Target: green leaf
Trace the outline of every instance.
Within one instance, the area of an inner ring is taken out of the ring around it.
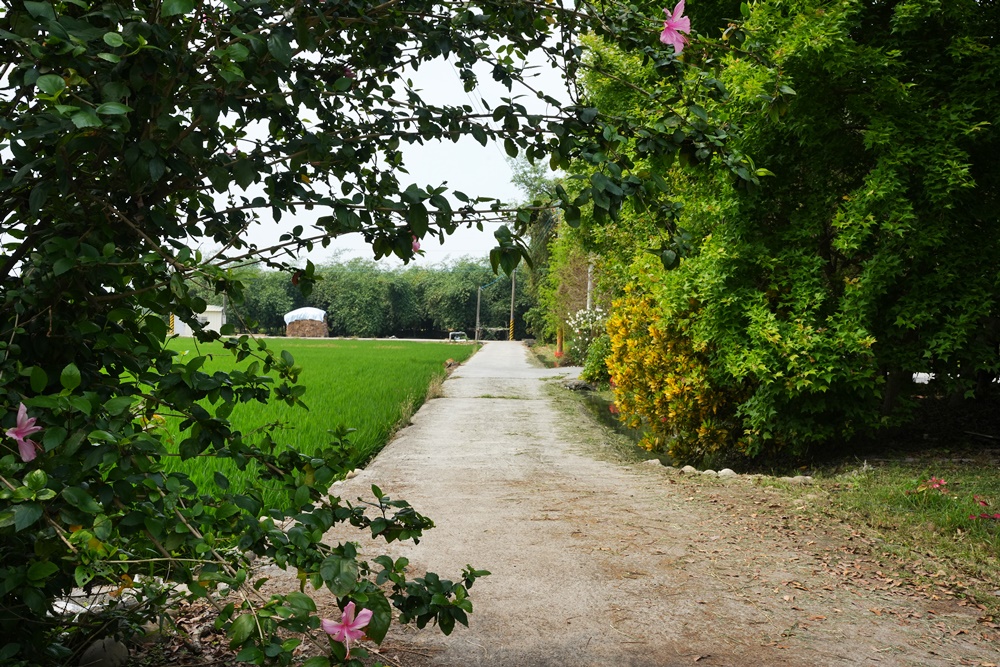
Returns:
[[[702,120],[707,122],[708,118],[707,113],[704,108],[695,104],[691,104],[688,108],[691,113]]]
[[[486,132],[483,128],[478,125],[472,125],[470,129],[471,133],[476,141],[480,143],[484,148],[488,143],[488,137]]]
[[[41,393],[46,389],[48,382],[48,377],[45,371],[40,366],[33,366],[31,370],[30,379],[30,385],[33,392],[37,393]]]
[[[236,42],[231,44],[227,47],[225,52],[233,61],[238,62],[244,61],[248,58],[250,53],[247,47],[240,43]]]
[[[34,502],[26,502],[16,506],[14,510],[14,518],[15,532],[20,531],[32,525],[42,516],[43,512],[42,506],[38,503]]]
[[[164,0],[161,9],[161,16],[165,17],[186,14],[194,10],[194,0]]]
[[[392,614],[392,608],[389,602],[381,591],[376,589],[370,592],[365,607],[371,610],[373,613],[371,620],[365,630],[368,637],[377,644],[380,644],[386,635],[391,624]]]
[[[74,579],[78,587],[83,587],[93,579],[96,573],[90,568],[81,565],[76,567],[74,571]]]
[[[288,605],[294,609],[307,614],[317,610],[314,600],[309,596],[301,592],[296,591],[286,595],[285,598]]]
[[[76,127],[83,129],[89,127],[98,127],[102,126],[102,122],[92,109],[86,108],[74,113],[70,118]]]
[[[438,614],[437,620],[439,628],[444,635],[450,635],[454,628],[455,624],[455,618],[451,615],[450,610],[444,610]]]
[[[81,374],[78,368],[74,363],[69,363],[62,371],[60,377],[60,382],[63,388],[68,391],[72,391],[78,387],[81,383]]]
[[[53,272],[56,277],[64,274],[71,270],[75,265],[75,259],[65,257],[55,261],[53,267]]]
[[[124,104],[116,102],[106,102],[97,107],[96,112],[97,114],[108,115],[123,115],[132,111],[132,108]]]
[[[268,39],[267,44],[269,53],[277,60],[287,67],[290,63],[292,58],[292,52],[287,37],[280,32],[274,32]]]
[[[518,148],[516,144],[510,137],[504,139],[504,146],[506,154],[512,158],[516,158],[518,154]]]
[[[65,487],[61,494],[68,503],[81,510],[89,514],[99,514],[102,510],[101,506],[83,489],[78,487]]]
[[[29,208],[31,212],[36,213],[41,210],[48,198],[50,187],[48,182],[42,182],[35,186],[32,190],[29,197]]]
[[[228,630],[228,634],[231,638],[230,648],[234,648],[240,645],[249,638],[256,626],[255,618],[253,614],[247,613],[236,618]]]
[[[661,262],[665,270],[669,270],[675,268],[678,262],[678,257],[675,251],[667,249],[662,251],[660,255]]]
[[[58,566],[50,561],[41,561],[33,564],[29,568],[27,572],[28,579],[32,581],[39,582],[45,580],[59,570]]]
[[[232,171],[232,173],[237,183],[241,188],[246,189],[253,183],[257,175],[256,170],[252,161],[247,159],[239,159],[236,163]]]
[[[25,8],[31,16],[37,19],[47,19],[51,21],[55,21],[55,15],[54,10],[51,4],[47,2],[41,2],[25,0],[24,5]]]
[[[330,667],[331,663],[330,664],[329,658],[322,656],[317,656],[309,659],[302,664],[302,667]]]
[[[30,472],[25,476],[24,483],[29,489],[37,492],[46,486],[48,479],[47,475],[43,470],[37,469]]]
[[[110,415],[117,416],[121,414],[131,406],[132,402],[132,398],[128,396],[118,396],[107,401],[104,406]]]
[[[70,404],[77,410],[89,416],[93,410],[93,405],[88,399],[82,396],[70,396]]]
[[[262,664],[265,654],[256,646],[252,645],[245,647],[235,656],[234,660],[237,662],[245,662],[249,663]]]
[[[47,428],[42,439],[42,443],[46,451],[50,451],[64,442],[67,435],[67,431],[64,427],[55,427]]]
[[[109,46],[115,48],[123,46],[125,44],[124,40],[121,35],[115,32],[106,32],[103,37],[103,41]]]
[[[429,220],[427,210],[423,204],[418,203],[410,206],[407,212],[407,221],[413,233],[418,237],[422,237],[427,233]]]
[[[337,597],[342,597],[352,592],[357,587],[358,569],[358,562],[352,558],[344,558],[336,554],[332,554],[322,561],[320,568],[320,575],[327,586]]]
[[[38,78],[35,83],[36,87],[43,92],[49,95],[54,95],[65,89],[65,80],[60,76],[52,74],[46,74]]]
[[[152,181],[155,182],[161,178],[165,172],[166,168],[165,162],[159,157],[153,157],[148,164],[148,170]]]

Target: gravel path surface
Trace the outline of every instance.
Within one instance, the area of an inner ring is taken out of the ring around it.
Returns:
[[[438,525],[418,545],[362,546],[367,558],[385,552],[409,557],[415,575],[427,570],[455,578],[466,564],[493,572],[471,589],[475,609],[469,628],[460,627],[448,638],[435,629],[394,628],[381,648],[383,660],[404,666],[445,665],[530,667],[537,665],[987,665],[1000,662],[996,639],[977,619],[978,612],[938,591],[900,587],[870,559],[848,525],[825,523],[808,510],[825,502],[821,491],[792,500],[747,478],[705,480],[669,474],[660,466],[612,463],[594,454],[607,434],[582,411],[556,406],[547,387],[566,371],[534,368],[520,343],[491,342],[445,382],[442,397],[426,402],[412,421],[366,470],[337,488],[342,498],[368,497],[371,483],[393,497],[404,498]]]

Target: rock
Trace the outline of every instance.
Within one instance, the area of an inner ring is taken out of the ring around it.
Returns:
[[[128,662],[129,652],[126,646],[121,642],[111,637],[106,637],[93,643],[83,653],[79,662],[79,667],[122,667]]]
[[[53,603],[53,612],[60,615],[70,615],[75,616],[88,611],[88,609],[71,600],[65,599],[57,600]]]
[[[691,474],[698,473],[698,470],[692,466],[688,465],[685,466],[681,468],[681,472],[684,473]]]
[[[812,477],[808,476],[803,476],[799,475],[794,477],[782,477],[778,480],[793,485],[808,485],[813,483]]]
[[[562,382],[564,387],[572,391],[594,391],[595,388],[587,382],[577,379],[573,379]]]
[[[738,475],[736,472],[728,468],[724,468],[718,472],[719,477],[737,477]]]
[[[707,476],[718,476],[718,473],[715,471],[710,469],[706,469],[700,474]]]
[[[678,471],[680,470],[673,466],[668,465],[664,465],[666,466],[663,466],[666,471],[671,473],[680,472]]]
[[[644,461],[643,460],[642,465],[654,466],[659,466],[661,467],[660,461],[657,459],[649,459]]]
[[[352,479],[358,476],[359,472],[355,469],[353,470],[352,470],[346,474],[345,479]]]

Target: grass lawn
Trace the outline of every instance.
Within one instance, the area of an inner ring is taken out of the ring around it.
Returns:
[[[911,563],[909,574],[917,578],[942,578],[960,592],[965,589],[981,600],[986,597],[993,607],[998,607],[995,590],[1000,583],[1000,473],[996,451],[982,450],[950,451],[932,450],[913,456],[898,456],[866,463],[852,473],[832,475],[820,481],[830,491],[834,508],[857,524],[865,524],[879,539],[884,550]]]
[[[465,361],[476,350],[473,345],[389,340],[353,340],[288,339],[268,341],[273,350],[288,350],[303,370],[298,381],[307,388],[303,398],[308,410],[278,402],[239,404],[229,417],[235,428],[247,433],[273,421],[283,424],[274,436],[276,441],[309,454],[329,442],[328,430],[341,426],[357,429],[350,437],[353,448],[352,461],[357,467],[371,459],[388,441],[397,429],[408,420],[424,401],[430,388],[445,377],[445,360]],[[213,474],[221,471],[236,488],[241,488],[241,481],[255,472],[239,471],[231,461],[198,456],[190,461],[170,460],[170,469],[183,471],[206,492],[214,490]],[[200,345],[200,353],[212,355],[202,371],[230,370],[236,366],[235,357],[219,345]],[[170,345],[182,353],[194,353],[195,345],[193,339],[177,339]],[[168,420],[166,428],[176,443],[183,439],[177,419]]]

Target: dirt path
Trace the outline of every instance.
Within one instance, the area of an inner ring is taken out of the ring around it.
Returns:
[[[822,506],[823,492],[790,495],[743,478],[707,480],[669,474],[659,466],[617,464],[598,459],[593,450],[603,431],[584,416],[555,407],[546,386],[559,371],[534,369],[520,343],[489,343],[445,383],[444,397],[429,401],[368,469],[339,487],[342,498],[366,497],[373,483],[434,519],[437,525],[420,544],[382,549],[409,558],[415,572],[431,571],[455,577],[466,563],[493,572],[472,589],[475,610],[470,625],[445,638],[435,629],[395,629],[385,641],[381,655],[400,665],[532,666],[537,665],[987,665],[1000,662],[996,632],[977,622],[978,611],[946,597],[943,591],[901,586],[867,556],[869,550],[847,526],[824,521],[808,505]]]

